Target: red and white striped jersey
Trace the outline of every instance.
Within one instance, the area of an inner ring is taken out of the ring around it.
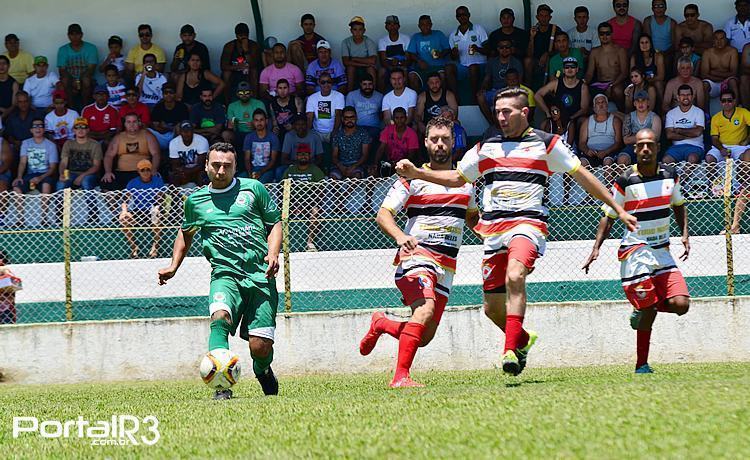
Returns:
[[[407,258],[424,259],[434,262],[441,267],[452,272],[456,270],[456,259],[462,240],[466,215],[470,212],[477,212],[474,187],[472,184],[452,188],[417,179],[409,181],[402,178],[394,182],[381,206],[395,215],[404,208],[409,219],[404,232],[415,237],[420,245],[408,257],[400,252],[394,261],[396,265]]]
[[[544,235],[548,234],[547,223],[548,210],[544,203],[544,195],[549,176],[554,172],[575,172],[580,166],[580,161],[564,142],[560,136],[529,128],[518,138],[493,137],[483,143],[479,143],[467,152],[457,167],[458,172],[467,183],[472,183],[482,176],[486,179],[482,199],[482,210],[481,219],[475,229],[478,233],[485,237],[503,234],[521,225],[533,227]]]
[[[636,248],[647,245],[655,249],[669,246],[671,206],[679,206],[684,204],[685,200],[682,194],[678,175],[672,166],[658,165],[656,176],[644,177],[638,172],[637,164],[629,168],[619,177],[615,181],[612,188],[612,192],[615,202],[638,219],[638,225],[636,231],[629,231],[626,227],[617,256],[621,260],[627,257]],[[618,217],[611,207],[603,204],[602,208],[607,216],[614,219]]]

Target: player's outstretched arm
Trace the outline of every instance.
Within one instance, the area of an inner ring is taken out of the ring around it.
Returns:
[[[395,169],[398,175],[407,179],[420,179],[448,187],[458,187],[463,186],[466,182],[457,170],[435,170],[418,168],[409,160],[400,160],[396,165]]]
[[[603,202],[609,206],[618,214],[618,218],[623,222],[630,231],[636,231],[637,218],[629,214],[616,202],[612,196],[596,177],[593,176],[590,171],[583,167],[579,167],[572,175],[577,182],[592,196]]]
[[[381,206],[377,214],[376,221],[383,232],[396,241],[396,243],[407,251],[411,251],[417,247],[418,243],[415,237],[405,234],[397,224],[391,211]]]
[[[168,280],[174,276],[185,258],[193,240],[193,232],[190,232],[183,229],[180,229],[177,234],[174,245],[172,259],[170,266],[159,270],[158,274],[160,286],[166,284]]]
[[[688,224],[688,219],[687,210],[684,204],[677,206],[673,206],[673,210],[675,217],[677,223],[681,230],[681,240],[684,247],[684,253],[680,256],[680,260],[684,261],[688,258],[690,251],[689,235]]]
[[[598,258],[600,249],[603,243],[609,236],[614,220],[607,216],[603,216],[598,226],[596,235],[594,245],[590,254],[582,268],[588,275],[590,265]]]
[[[280,221],[273,226],[268,236],[267,242],[268,248],[268,255],[264,257],[264,259],[268,265],[266,272],[266,278],[274,278],[278,272],[279,268],[279,264],[278,259],[281,248],[282,238],[282,225]]]

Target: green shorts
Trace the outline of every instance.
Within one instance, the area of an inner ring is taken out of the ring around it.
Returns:
[[[230,314],[232,322],[232,336],[236,333],[239,325],[239,335],[243,340],[248,340],[250,336],[260,337],[274,340],[278,302],[278,295],[274,278],[260,284],[249,279],[241,280],[231,277],[225,276],[212,279],[210,284],[209,301],[209,312],[211,316],[215,311],[224,310]]]

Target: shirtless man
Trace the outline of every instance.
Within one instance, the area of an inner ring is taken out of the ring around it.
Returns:
[[[612,43],[612,26],[606,22],[602,22],[597,29],[601,46],[592,49],[586,74],[585,81],[589,82],[592,92],[606,94],[610,100],[614,100],[621,112],[624,108],[624,83],[629,74],[628,69],[628,57],[625,49]]]
[[[738,51],[729,45],[725,30],[716,30],[713,35],[713,47],[706,50],[703,54],[701,62],[701,69],[700,74],[703,81],[704,90],[706,95],[706,106],[711,97],[718,97],[722,89],[729,88],[736,94],[740,94],[739,92],[737,75],[738,63]]]
[[[750,107],[750,43],[744,46],[740,58],[740,97],[742,105],[746,108]]]
[[[669,80],[665,88],[661,109],[662,114],[666,114],[671,109],[678,105],[678,88],[683,85],[689,85],[693,90],[695,105],[705,110],[707,100],[704,93],[703,82],[698,78],[693,75],[693,65],[691,59],[687,57],[680,57],[677,62],[677,76]]]
[[[676,44],[684,37],[689,37],[694,41],[695,47],[695,52],[702,55],[704,51],[712,46],[713,38],[713,26],[708,21],[700,20],[699,7],[695,4],[689,4],[684,7],[684,13],[685,21],[679,23],[676,29]]]

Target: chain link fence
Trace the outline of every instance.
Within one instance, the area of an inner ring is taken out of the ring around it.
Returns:
[[[173,241],[182,219],[182,203],[193,190],[170,187],[154,191],[144,206],[123,192],[67,191],[45,196],[0,193],[0,247],[23,282],[24,289],[16,293],[17,322],[24,323],[206,315],[210,267],[201,254],[198,234],[180,273],[165,286],[157,286],[157,270],[169,264]],[[284,232],[282,269],[276,282],[286,311],[318,311],[401,306],[400,295],[393,283],[395,243],[382,233],[375,222],[376,213],[395,177],[345,181],[287,182],[266,186],[282,210]],[[618,221],[588,275],[580,269],[591,250],[601,212],[599,205],[568,176],[554,175],[546,198],[550,208],[550,230],[546,255],[540,259],[528,280],[529,302],[552,302],[623,299],[615,250],[623,228]],[[678,165],[689,214],[692,251],[687,261],[678,263],[686,277],[692,296],[750,295],[750,240],[743,234],[725,236],[720,233],[730,227],[736,203],[750,174],[747,163]],[[481,241],[468,230],[460,252],[450,305],[469,305],[481,302]],[[622,169],[615,167],[594,170],[599,179],[609,184]],[[683,253],[678,227],[673,223],[672,253],[676,258]],[[396,221],[403,226],[407,218],[401,212]]]

